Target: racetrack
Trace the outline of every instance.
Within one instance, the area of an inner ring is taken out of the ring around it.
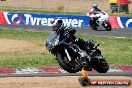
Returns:
[[[31,77],[33,78],[29,77],[23,78],[22,77],[12,78],[0,78],[0,88],[84,88],[84,87],[80,85],[78,79],[80,77],[76,76],[68,76],[64,77],[64,76],[62,77]],[[130,79],[132,82],[132,77],[120,77],[116,78],[115,76],[113,77],[114,76],[108,77],[110,76],[106,77],[102,76],[97,77],[99,76],[93,76],[95,77],[90,77],[90,79]],[[85,88],[132,88],[132,84],[131,86],[88,86]]]
[[[125,29],[112,29],[112,31],[107,31],[101,30],[99,31],[91,30],[91,28],[75,28],[77,31],[77,33],[91,35],[108,36],[106,37],[121,37],[125,38],[123,37],[132,38],[132,28],[127,29],[123,28]],[[32,26],[18,25],[0,25],[0,28],[9,29],[16,29],[17,31],[17,29],[21,30],[34,31],[51,31],[52,29],[52,27],[40,26]]]
[[[4,77],[0,78],[0,88],[83,88],[79,83],[78,78],[80,77],[78,76],[58,76],[56,77]],[[98,31],[90,30],[89,28],[85,28],[79,29],[81,28],[75,28],[77,29],[77,33],[92,35],[108,36],[110,37],[114,36],[115,37],[125,37],[132,38],[132,29],[114,29],[111,31]],[[18,29],[18,28],[23,30],[23,29],[36,31],[36,30],[40,31],[51,30],[51,27],[34,26],[17,26],[5,25],[1,25],[2,28],[14,29]],[[90,79],[130,79],[132,82],[132,77],[118,76],[119,77],[115,76],[90,76]],[[116,87],[121,88],[132,88],[132,84],[131,86],[95,86],[85,87],[88,88],[118,88]]]

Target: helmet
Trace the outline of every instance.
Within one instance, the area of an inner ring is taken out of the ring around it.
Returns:
[[[93,8],[97,8],[99,6],[95,3],[93,3],[92,6]]]
[[[53,31],[57,31],[61,26],[62,28],[63,22],[61,19],[58,19],[54,20],[52,24],[53,24],[52,28],[53,26]]]

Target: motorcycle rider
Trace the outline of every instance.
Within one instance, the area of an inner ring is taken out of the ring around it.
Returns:
[[[97,14],[100,12],[102,12],[99,8],[97,3],[93,3],[92,6],[91,10],[90,11],[89,13],[88,11],[88,16],[92,18],[90,19],[95,22],[96,25],[96,21],[97,21],[99,17],[96,17],[96,13]]]
[[[66,26],[65,27],[63,21],[61,19],[57,19],[53,21],[52,25],[53,24],[52,27],[53,27],[53,31],[56,31],[56,32],[60,36],[60,39],[59,39],[61,41],[62,39],[64,39],[65,36],[64,36],[64,32],[66,36],[66,33],[69,33],[69,36],[71,34],[72,35],[73,34],[74,35],[76,33],[76,30],[69,27],[66,27]],[[72,36],[72,39],[75,40],[76,39],[75,36]],[[68,34],[67,35],[68,35]]]
[[[91,10],[90,11],[90,12],[94,12],[94,13],[98,12],[102,12],[101,11],[99,8],[97,3],[93,3],[92,6]]]
[[[86,44],[86,42],[82,39],[78,38],[77,39],[74,35],[76,33],[76,30],[72,28],[65,26],[64,25],[63,21],[61,19],[58,19],[54,20],[52,24],[53,24],[52,28],[53,26],[53,31],[56,31],[57,33],[60,37],[59,41],[62,41],[60,40],[64,39],[65,35],[67,34],[68,35],[73,35],[73,36],[71,36],[72,38],[78,46],[81,46]],[[83,64],[86,70],[87,68],[88,70],[87,66],[88,68],[88,64],[86,59],[82,59],[83,61],[82,65]]]

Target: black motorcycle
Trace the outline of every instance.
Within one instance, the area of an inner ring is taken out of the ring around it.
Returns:
[[[70,73],[75,73],[81,71],[82,67],[83,69],[82,58],[85,58],[87,61],[88,65],[88,69],[92,69],[92,68],[98,72],[101,73],[106,73],[108,71],[109,67],[108,63],[107,62],[103,56],[102,57],[101,52],[98,48],[97,50],[97,46],[99,46],[99,43],[96,47],[93,41],[86,41],[84,45],[81,44],[72,39],[72,36],[67,34],[70,34],[68,33],[65,34],[66,37],[60,41],[59,39],[60,39],[56,32],[52,32],[48,37],[46,42],[46,46],[49,51],[52,54],[56,56],[56,59],[61,67],[65,70]]]

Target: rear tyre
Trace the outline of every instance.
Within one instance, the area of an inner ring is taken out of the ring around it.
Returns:
[[[104,25],[104,26],[107,31],[111,31],[112,29],[110,22],[106,22],[107,26]]]

